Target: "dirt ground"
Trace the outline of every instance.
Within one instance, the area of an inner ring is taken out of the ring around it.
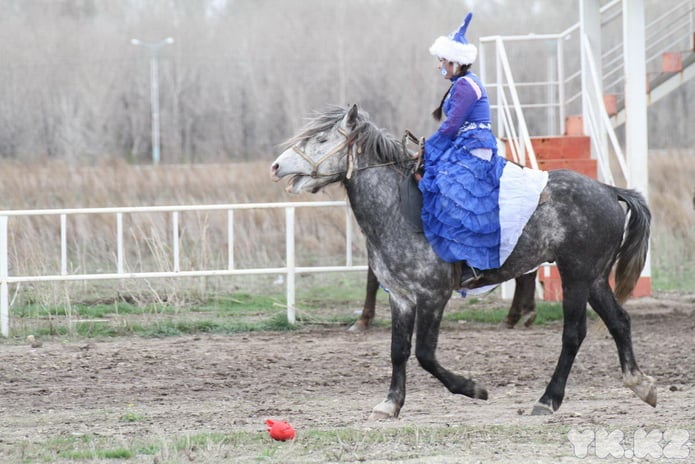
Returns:
[[[408,369],[408,394],[399,419],[381,422],[367,421],[371,408],[384,399],[390,380],[389,344],[391,330],[381,327],[362,334],[347,333],[344,327],[312,327],[284,333],[250,333],[221,336],[193,336],[150,339],[137,337],[96,340],[47,340],[38,348],[15,342],[0,344],[0,462],[36,462],[42,451],[61,440],[95,436],[117,444],[137,441],[164,444],[172,438],[216,433],[238,438],[204,450],[189,447],[184,455],[172,449],[131,457],[128,462],[451,462],[634,462],[648,450],[647,462],[695,462],[695,295],[665,294],[629,302],[636,356],[643,370],[658,381],[658,406],[652,409],[622,385],[614,343],[600,323],[593,321],[570,376],[564,404],[554,416],[533,417],[528,414],[552,373],[560,348],[561,323],[511,330],[481,324],[450,323],[443,327],[437,354],[443,365],[455,371],[470,373],[488,388],[490,400],[480,401],[452,395],[411,358]],[[288,420],[299,434],[293,443],[273,443],[265,433],[264,419]],[[320,443],[321,438],[339,442],[312,455],[301,444]],[[371,433],[391,438],[385,443],[358,441]],[[349,436],[330,433],[353,430],[356,442],[349,443]],[[587,436],[596,438],[591,445],[581,445]],[[640,430],[664,435],[644,437]],[[387,308],[379,307],[380,317],[387,317]],[[258,435],[255,441],[240,438]]]

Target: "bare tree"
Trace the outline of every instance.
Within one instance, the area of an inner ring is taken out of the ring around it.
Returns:
[[[358,103],[371,113],[373,120],[395,134],[407,128],[426,135],[436,127],[429,114],[448,86],[438,75],[428,49],[433,39],[456,28],[468,8],[462,2],[451,0],[357,0],[349,2],[318,0],[65,0],[0,0],[0,58],[0,157],[28,160],[49,156],[80,163],[118,156],[136,162],[149,162],[151,150],[149,55],[145,49],[129,45],[131,37],[154,41],[172,35],[177,41],[159,51],[162,162],[194,162],[270,158],[278,143],[295,131],[309,111],[331,104]],[[552,0],[525,2],[498,0],[477,2],[469,39],[475,42],[482,35],[559,31],[577,21],[577,1],[567,1],[564,9]],[[692,82],[658,110],[658,130],[668,127],[669,137],[650,136],[651,143],[693,145],[695,138],[686,121],[695,90]],[[511,57],[520,76],[544,65],[537,50],[521,50]],[[531,101],[539,97],[529,90],[521,98]],[[649,9],[659,3],[649,0]],[[684,114],[674,117],[674,108]]]

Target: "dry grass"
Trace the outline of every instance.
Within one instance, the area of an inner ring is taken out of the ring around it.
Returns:
[[[134,166],[118,162],[96,167],[76,167],[53,161],[40,166],[7,163],[2,166],[0,193],[2,209],[80,208],[94,207],[212,204],[331,200],[345,199],[345,195],[341,188],[330,189],[325,194],[291,196],[284,191],[284,185],[269,181],[269,160],[242,164]],[[283,266],[285,255],[285,222],[283,209],[235,211],[235,263],[237,268]],[[29,275],[60,272],[60,224],[58,216],[17,218],[10,221],[10,274]],[[80,215],[69,218],[67,226],[68,273],[116,272],[116,227],[114,215]],[[182,270],[223,269],[227,266],[227,211],[181,212],[179,220],[180,262]],[[298,265],[321,264],[339,264],[345,255],[345,212],[341,208],[297,209],[295,230]],[[130,214],[124,216],[125,265],[126,271],[143,272],[173,269],[170,214],[154,214]],[[173,280],[146,282],[144,288],[136,282],[123,282],[116,287],[118,292],[157,294],[159,299],[173,300],[184,291],[199,287],[200,279]],[[55,293],[55,285],[30,286],[31,299],[63,300],[65,295],[62,291]],[[358,233],[352,249],[356,262],[366,262],[362,241]],[[75,298],[74,290],[82,289],[92,298],[95,285],[71,285],[70,294]],[[18,296],[26,295],[26,287]]]
[[[238,164],[134,166],[119,162],[93,167],[77,167],[57,162],[32,165],[3,163],[0,177],[0,209],[20,209],[237,203],[344,199],[345,193],[337,186],[320,195],[288,196],[283,185],[270,182],[268,175],[269,160]],[[695,213],[693,199],[695,180],[695,151],[669,151],[650,153],[650,203],[653,215],[652,270],[656,286],[666,289],[690,289],[695,260]],[[10,220],[10,269],[13,274],[59,273],[59,220],[56,216]],[[284,265],[284,216],[281,210],[263,211],[240,211],[235,214],[235,260],[238,267]],[[115,221],[113,215],[76,216],[68,222],[68,250],[69,272],[113,272],[116,266]],[[225,268],[227,259],[226,212],[182,213],[180,219],[181,269]],[[344,212],[340,209],[300,210],[296,220],[297,252],[300,265],[336,264],[344,257]],[[173,268],[170,217],[165,214],[125,216],[124,225],[126,240],[126,270],[151,271]],[[122,282],[115,286],[117,292],[150,295],[171,301],[190,293],[211,292],[210,281],[173,279],[148,283]],[[62,284],[27,286],[15,295],[42,301],[65,301],[66,293]],[[114,292],[112,284],[71,284],[69,295],[79,300],[81,292],[93,298],[98,291]],[[357,262],[366,262],[362,241],[358,235],[353,251]]]
[[[649,197],[652,214],[652,267],[656,285],[666,289],[695,290],[695,216],[695,150],[672,151],[652,152],[649,159],[650,187]]]

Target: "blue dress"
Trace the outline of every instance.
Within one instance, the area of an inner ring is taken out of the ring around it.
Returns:
[[[423,197],[422,218],[425,235],[435,252],[446,262],[467,261],[469,265],[479,269],[491,269],[500,267],[500,244],[499,195],[500,178],[507,160],[497,155],[496,140],[491,130],[489,105],[485,89],[477,76],[470,72],[464,76],[456,78],[443,106],[447,118],[436,132],[425,141],[425,173],[419,185]],[[492,155],[489,160],[474,155],[470,151],[481,148],[491,150]]]

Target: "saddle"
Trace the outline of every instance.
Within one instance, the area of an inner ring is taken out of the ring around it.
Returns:
[[[422,195],[417,185],[422,178],[424,166],[424,137],[418,138],[410,131],[406,129],[402,141],[403,152],[417,161],[411,173],[402,180],[399,190],[401,210],[406,223],[411,230],[416,233],[423,234],[424,232],[421,216],[422,202]],[[408,148],[408,142],[418,145],[418,151],[410,151]]]

